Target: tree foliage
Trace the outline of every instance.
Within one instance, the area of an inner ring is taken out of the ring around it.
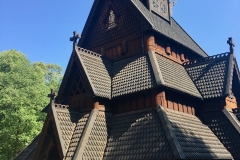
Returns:
[[[0,52],[0,145],[0,159],[2,160],[6,159],[7,160],[11,159],[17,155],[41,130],[43,122],[43,117],[45,117],[41,112],[42,108],[48,104],[49,100],[47,96],[51,88],[58,88],[60,84],[62,76],[61,73],[62,70],[60,66],[53,64],[46,64],[42,62],[38,62],[33,64],[27,59],[25,55],[21,53],[14,50]]]

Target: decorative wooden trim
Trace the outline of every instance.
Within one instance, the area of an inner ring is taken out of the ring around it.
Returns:
[[[171,49],[170,44],[167,43],[166,46],[166,53],[167,55],[171,55]]]
[[[223,109],[222,111],[225,115],[229,121],[230,121],[233,126],[238,132],[240,135],[240,128],[239,124],[236,120],[229,112],[227,109]]]
[[[166,135],[171,148],[173,152],[175,160],[176,159],[185,159],[185,156],[177,138],[174,132],[170,122],[165,112],[163,107],[159,105],[157,108],[157,111],[161,122]]]
[[[159,93],[155,91],[155,98],[154,96],[155,100],[155,106],[159,106],[160,105],[164,107],[165,110],[167,107],[167,103],[166,98],[165,91],[162,91]]]
[[[156,56],[154,51],[148,51],[148,53],[151,65],[154,73],[155,79],[158,85],[165,85],[165,83],[161,72],[158,64]]]
[[[87,144],[88,140],[90,136],[91,131],[93,127],[95,121],[98,113],[99,111],[99,110],[95,108],[96,109],[93,109],[90,115],[86,125],[80,141],[79,143],[73,159],[74,160],[84,159],[83,158],[83,156],[84,150]]]
[[[233,111],[231,110],[237,108],[237,101],[235,97],[231,97],[227,96],[225,99],[226,104],[225,107],[228,111]]]

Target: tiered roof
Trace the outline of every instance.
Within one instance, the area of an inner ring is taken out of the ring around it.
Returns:
[[[223,113],[214,117],[214,113],[209,116],[205,114],[201,115],[204,121],[204,123],[198,118],[196,116],[171,110],[169,109],[165,110],[160,105],[156,110],[150,109],[146,109],[120,114],[112,115],[112,113],[94,109],[89,113],[82,113],[70,111],[67,107],[63,109],[58,107],[63,105],[55,104],[52,106],[53,116],[56,124],[59,141],[64,152],[64,159],[83,159],[87,158],[98,159],[154,159],[191,158],[211,159],[215,158],[220,159],[230,159],[238,157],[239,153],[238,150],[239,136],[238,132],[231,122],[232,121],[227,120]],[[213,121],[207,117],[215,118],[216,121]],[[209,129],[205,122],[209,125]],[[214,129],[216,125],[218,128]],[[223,127],[229,127],[227,129]]]
[[[231,153],[235,160],[236,159],[240,159],[240,154],[239,150],[240,146],[240,124],[234,116],[235,116],[233,113],[225,109],[223,111],[219,111],[202,113],[201,112],[200,116],[204,123],[207,124],[212,131],[218,138],[221,142]]]

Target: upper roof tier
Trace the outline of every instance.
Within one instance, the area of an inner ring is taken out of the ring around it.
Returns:
[[[152,12],[139,0],[129,0],[127,1],[122,1],[126,6],[130,8],[134,15],[140,20],[142,25],[141,27],[142,31],[152,30],[178,43],[191,50],[202,57],[207,57],[208,55],[184,30],[173,18],[170,18],[170,22],[166,21],[165,19],[160,16],[157,15]],[[83,46],[82,45],[84,41],[87,36],[88,29],[89,29],[94,20],[95,15],[99,13],[96,12],[100,2],[100,0],[95,0],[82,33],[82,37],[79,42],[79,46]]]

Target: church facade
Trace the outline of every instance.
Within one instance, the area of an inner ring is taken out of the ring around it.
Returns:
[[[43,111],[48,113],[41,134],[14,159],[56,160],[61,159],[69,160],[88,159],[240,159],[240,78],[239,70],[234,52],[232,38],[227,39],[231,50],[211,57],[197,44],[171,16],[171,10],[172,4],[167,0],[95,0],[81,36],[74,32],[74,36],[70,39],[73,43],[73,49],[58,95],[53,91],[49,96],[51,100],[48,106]]]

